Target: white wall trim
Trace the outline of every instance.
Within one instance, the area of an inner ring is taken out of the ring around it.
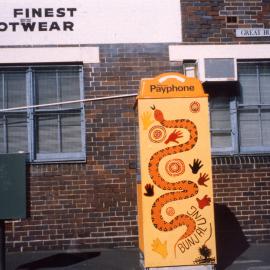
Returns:
[[[35,63],[72,62],[98,63],[99,63],[99,47],[48,47],[36,48],[31,47],[27,48],[0,48],[0,64]]]
[[[263,59],[270,58],[270,44],[241,44],[237,45],[173,45],[169,46],[169,57],[170,61],[181,61],[185,59],[192,59],[215,58],[225,58],[248,59]]]

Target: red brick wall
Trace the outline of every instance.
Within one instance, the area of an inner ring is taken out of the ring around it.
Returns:
[[[270,24],[270,18],[269,14],[270,6],[269,1],[255,0],[244,0],[240,1],[234,0],[196,0],[198,1],[181,0],[182,12],[183,38],[183,42],[213,42],[217,43],[238,42],[269,42],[269,37],[243,38],[235,37],[235,30],[238,28],[269,28]],[[227,17],[231,16],[236,17],[237,23],[229,23]]]
[[[136,211],[137,210],[136,195],[136,141],[135,137],[137,120],[133,108],[135,98],[123,98],[121,99],[98,101],[86,104],[86,143],[87,159],[86,163],[48,164],[32,165],[28,166],[28,174],[29,218],[23,221],[18,221],[7,224],[7,242],[8,250],[26,250],[111,247],[125,247],[138,246]],[[84,64],[85,98],[115,95],[137,93],[141,78],[154,76],[164,72],[173,71],[179,71],[180,63],[169,62],[168,53],[168,45],[148,45],[108,45],[100,46],[100,64]]]
[[[136,118],[133,110],[134,98],[119,99],[93,102],[86,105],[87,163],[69,164],[45,164],[28,166],[28,176],[29,218],[21,222],[17,221],[7,224],[7,244],[9,250],[25,250],[112,247],[128,247],[137,245],[136,196],[136,171],[133,166],[136,162],[136,143],[135,134]],[[226,205],[235,215],[247,239],[254,242],[269,242],[270,216],[270,184],[269,157],[250,157],[223,157],[213,158],[213,166],[216,203]],[[109,45],[101,47],[101,64],[85,65],[85,91],[86,97],[102,96],[120,94],[136,93],[138,89],[140,78],[149,77],[168,71],[180,71],[180,62],[169,62],[167,45]]]
[[[126,247],[137,246],[136,195],[136,171],[133,166],[136,162],[136,148],[135,129],[137,120],[133,110],[134,98],[119,99],[93,102],[86,104],[87,162],[80,163],[28,165],[28,176],[29,219],[7,223],[7,242],[8,250],[25,250],[112,247]],[[257,242],[270,242],[270,156],[246,156],[244,157],[213,157],[214,188],[217,205],[222,205],[229,209],[235,217],[248,241]],[[137,93],[141,78],[150,77],[169,71],[180,71],[180,62],[169,62],[168,44],[129,44],[125,45],[100,45],[100,64],[84,64],[85,98],[134,93]],[[257,42],[253,39],[236,39],[234,33],[236,27],[269,27],[269,5],[268,1],[202,0],[198,1],[182,0],[183,42]],[[237,16],[237,24],[228,24],[225,16]],[[229,227],[228,230],[216,233],[231,234]],[[261,38],[260,42],[268,42],[268,38]]]
[[[215,201],[216,204],[226,206],[235,216],[247,241],[251,242],[270,243],[270,168],[270,156],[237,156],[235,157],[217,157],[213,158],[213,174]],[[233,233],[233,228],[228,225],[228,230],[216,233],[230,234]],[[229,220],[224,219],[222,222],[229,223]]]
[[[86,104],[87,162],[83,163],[29,165],[27,174],[29,205],[29,218],[25,220],[7,223],[7,245],[9,250],[71,249],[76,248],[119,247],[126,247],[137,246],[136,195],[136,171],[133,167],[136,163],[136,132],[135,128],[137,120],[133,108],[135,98],[124,98],[114,100],[98,101]],[[213,157],[213,164],[215,200],[216,204],[227,207],[233,214],[239,223],[241,229],[248,241],[255,242],[270,242],[270,236],[270,157],[264,156],[246,156],[244,157]],[[86,97],[90,97],[134,93],[138,91],[140,78],[153,76],[168,71],[180,71],[180,62],[169,62],[168,55],[168,45],[115,45],[101,46],[101,64],[85,65],[85,91]],[[217,231],[217,234],[228,235],[232,233],[229,226],[227,231]]]

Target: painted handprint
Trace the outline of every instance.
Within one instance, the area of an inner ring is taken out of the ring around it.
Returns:
[[[205,174],[200,173],[200,178],[199,176],[198,183],[200,185],[202,185],[206,187],[208,186],[206,185],[205,182],[210,180],[208,174],[204,173]]]
[[[193,174],[197,174],[197,173],[203,166],[203,164],[201,164],[201,160],[197,159],[194,159],[193,161],[193,165],[189,164],[189,166],[191,169]]]
[[[156,252],[162,256],[164,258],[166,258],[168,256],[167,245],[167,241],[161,242],[160,239],[156,238],[158,239],[153,240],[152,246],[152,250],[155,252]]]
[[[144,112],[141,116],[142,121],[143,125],[143,129],[146,130],[147,130],[150,125],[155,121],[150,118],[152,118],[151,116],[151,112]]]
[[[146,193],[144,193],[144,195],[150,197],[154,195],[154,186],[150,184],[146,184],[145,187]]]
[[[198,203],[198,207],[201,209],[203,209],[205,207],[210,205],[211,199],[211,198],[207,196],[209,195],[205,195],[202,199],[196,198],[196,199]]]
[[[182,133],[183,132],[179,131],[174,130],[169,136],[165,142],[165,144],[169,144],[167,143],[171,142],[180,143],[176,140],[179,138],[183,137],[182,134]]]

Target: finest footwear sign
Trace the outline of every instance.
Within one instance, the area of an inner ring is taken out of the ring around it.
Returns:
[[[0,0],[0,46],[48,45],[102,44],[137,43],[181,42],[181,15],[179,11],[179,0],[170,0],[169,6],[167,0],[138,0],[134,1],[118,0],[93,0],[89,1],[81,0],[48,0],[44,1],[28,0],[21,1],[13,0]],[[156,20],[158,14],[162,14],[162,20]]]
[[[14,8],[12,11],[13,21],[5,22],[0,22],[0,32],[10,31],[14,32],[21,31],[27,32],[40,31],[74,31],[74,23],[72,19],[75,15],[77,8],[73,7],[68,7],[66,8],[61,7],[57,8]],[[54,21],[47,21],[48,18],[54,18]],[[64,18],[64,20],[58,21],[56,20],[60,18]],[[41,21],[37,21],[37,19],[41,19]]]

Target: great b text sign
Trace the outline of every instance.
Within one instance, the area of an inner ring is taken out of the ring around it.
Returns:
[[[270,35],[270,29],[264,28],[238,28],[240,29],[236,29],[236,37],[269,37]]]
[[[158,42],[181,42],[181,28],[180,5],[179,0],[170,0],[170,4],[165,0],[151,0],[147,1],[141,0],[113,0],[109,1],[105,0],[93,0],[89,1],[77,0],[48,0],[44,1],[38,0],[26,0],[22,1],[8,0],[2,0],[0,3],[0,45],[36,45],[69,44],[131,43]],[[160,18],[162,13],[162,21]]]
[[[145,267],[157,267],[191,265],[216,264],[216,258],[213,191],[212,180],[210,146],[210,137],[208,115],[208,97],[204,92],[199,80],[176,73],[165,73],[155,78],[142,80],[138,101],[140,144],[141,180],[139,201],[140,211],[139,217],[140,231],[140,247],[144,251]]]

